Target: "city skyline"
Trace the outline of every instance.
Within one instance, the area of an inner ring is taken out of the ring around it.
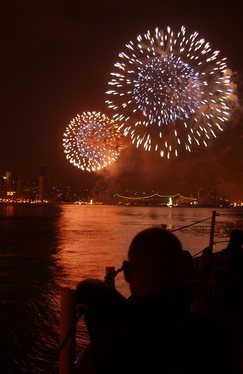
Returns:
[[[76,187],[68,185],[50,185],[48,178],[47,165],[41,164],[39,170],[39,174],[34,177],[24,176],[17,175],[11,171],[6,171],[4,175],[0,175],[0,203],[50,203],[99,204],[132,205],[174,206],[225,207],[242,207],[243,201],[239,199],[230,201],[226,196],[222,196],[220,191],[213,186],[201,186],[199,190],[192,192],[187,196],[183,196],[180,192],[164,194],[162,188],[156,191],[152,190],[148,191],[141,191],[141,189],[133,190],[116,191],[103,184],[99,184],[100,190],[97,185],[96,188],[86,189],[82,186]]]
[[[134,1],[82,1],[66,2],[43,1],[37,4],[26,0],[20,3],[16,1],[10,4],[5,4],[1,16],[2,29],[1,33],[2,49],[1,70],[2,92],[2,116],[0,148],[0,175],[9,169],[17,174],[35,176],[41,163],[47,164],[51,185],[65,184],[97,189],[105,182],[112,189],[131,189],[139,185],[141,189],[156,190],[162,185],[164,193],[176,193],[189,194],[203,186],[215,185],[226,196],[232,199],[242,199],[243,170],[242,166],[243,152],[242,142],[243,138],[241,100],[242,102],[242,76],[243,56],[239,47],[243,37],[240,7],[236,2],[231,3],[231,9],[218,2],[204,2],[204,7],[191,1],[167,3],[152,0],[149,6],[142,2]],[[197,31],[211,43],[213,49],[219,49],[222,57],[227,57],[228,65],[236,74],[236,83],[238,87],[239,104],[232,121],[226,125],[224,131],[213,140],[208,148],[199,148],[174,160],[166,160],[153,153],[135,149],[129,146],[125,147],[116,163],[111,167],[97,173],[89,173],[77,169],[66,160],[63,150],[62,139],[65,128],[75,115],[83,111],[92,110],[107,113],[105,93],[109,76],[117,56],[126,42],[149,29],[153,29],[157,26],[163,28],[168,25],[179,27],[183,24],[192,31]]]

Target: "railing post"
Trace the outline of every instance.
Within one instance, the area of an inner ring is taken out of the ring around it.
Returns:
[[[212,250],[213,249],[214,239],[215,222],[216,216],[216,211],[214,211],[216,210],[212,211],[211,224],[210,236],[209,243],[209,248]]]
[[[75,305],[75,290],[71,289],[67,287],[63,287],[61,295],[61,306],[60,329],[60,339],[61,349],[59,355],[59,374],[74,374],[75,350],[75,339],[76,331],[75,324],[76,320]]]

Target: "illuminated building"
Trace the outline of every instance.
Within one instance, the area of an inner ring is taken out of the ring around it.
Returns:
[[[47,168],[45,164],[43,164],[40,166],[39,181],[39,200],[43,202],[45,200],[47,200]]]

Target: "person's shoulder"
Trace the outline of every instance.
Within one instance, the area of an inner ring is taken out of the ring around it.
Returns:
[[[101,305],[112,304],[116,305],[123,304],[125,300],[124,296],[114,288],[109,285],[103,281],[96,279],[90,278],[92,279],[87,279],[79,282],[76,288],[76,300],[77,304],[82,303],[95,304],[99,303]]]
[[[213,251],[213,255],[215,259],[221,258],[222,257],[226,255],[227,255],[227,248],[224,248],[218,251],[214,252]]]
[[[213,262],[214,264],[218,264],[228,261],[228,252],[227,248],[225,248],[221,250],[213,253]]]

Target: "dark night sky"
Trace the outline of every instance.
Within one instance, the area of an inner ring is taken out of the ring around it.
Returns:
[[[233,120],[208,148],[202,148],[175,160],[165,160],[150,152],[126,148],[115,165],[100,175],[83,172],[71,165],[65,158],[62,143],[63,132],[72,118],[83,111],[92,110],[107,113],[105,102],[105,93],[111,70],[118,54],[123,48],[124,44],[149,29],[153,29],[157,26],[163,28],[167,26],[178,27],[185,25],[187,29],[199,32],[201,36],[208,40],[213,48],[221,51],[222,57],[227,56],[229,67],[236,72],[239,89],[242,93],[243,81],[243,17],[238,1],[225,2],[219,1],[162,1],[136,1],[94,0],[90,1],[18,0],[6,2],[1,7],[0,61],[1,92],[0,175],[9,170],[23,176],[38,176],[40,163],[47,163],[50,183],[78,186],[91,187],[100,182],[101,179],[118,192],[122,189],[156,191],[162,193],[172,193],[195,194],[200,187],[215,186],[221,194],[232,199],[243,199],[243,170],[242,166],[243,154],[243,129],[242,110],[237,111]],[[242,94],[238,95],[242,103]]]

